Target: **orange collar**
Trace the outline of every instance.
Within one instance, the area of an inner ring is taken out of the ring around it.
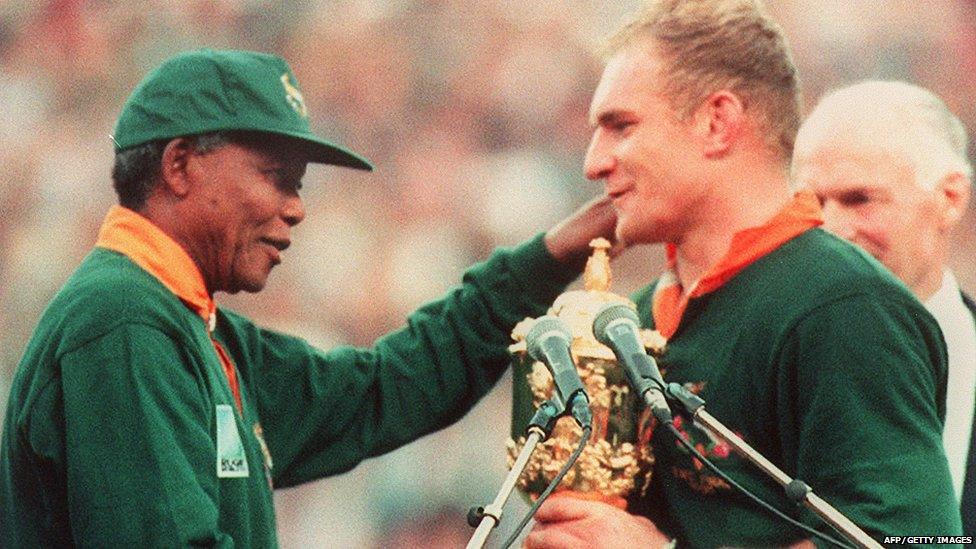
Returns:
[[[800,234],[823,223],[819,202],[813,192],[801,191],[794,196],[793,200],[763,225],[745,229],[735,234],[725,255],[714,265],[685,293],[676,275],[677,247],[669,243],[666,247],[668,267],[656,286],[652,302],[652,312],[657,329],[666,337],[673,335],[676,331],[689,300],[715,291],[752,263],[770,253]]]
[[[206,289],[201,272],[184,248],[150,221],[134,211],[115,204],[108,212],[99,233],[96,246],[118,252],[126,256],[157,279],[201,317],[213,331],[216,306]]]

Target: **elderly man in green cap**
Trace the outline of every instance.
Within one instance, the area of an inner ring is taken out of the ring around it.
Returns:
[[[616,220],[606,199],[592,203],[560,225],[518,247],[499,251],[467,272],[459,288],[413,313],[403,329],[384,336],[370,350],[342,346],[325,353],[297,338],[262,329],[243,317],[214,305],[215,292],[260,291],[290,242],[290,230],[306,216],[299,190],[307,162],[371,169],[365,158],[312,134],[298,83],[283,59],[259,53],[203,50],[178,55],[147,76],[124,105],[114,132],[116,155],[113,178],[120,203],[108,212],[95,246],[44,313],[19,366],[12,387],[0,451],[0,547],[97,546],[276,546],[272,488],[290,486],[351,469],[364,458],[386,452],[457,420],[488,390],[506,369],[508,333],[518,320],[540,314],[577,274],[591,238],[611,234]]]

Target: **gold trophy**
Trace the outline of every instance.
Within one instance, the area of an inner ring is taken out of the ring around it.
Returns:
[[[634,307],[628,299],[610,292],[611,278],[608,251],[611,243],[600,237],[589,244],[595,250],[587,262],[584,274],[584,290],[566,292],[557,298],[547,314],[561,319],[572,332],[571,352],[590,402],[593,418],[593,434],[574,465],[553,493],[603,501],[625,509],[627,497],[636,491],[645,492],[650,481],[653,457],[649,442],[655,421],[629,386],[624,370],[619,367],[612,351],[594,338],[592,331],[593,320],[599,310],[608,303],[622,303]],[[532,359],[526,351],[526,336],[537,319],[526,319],[514,328],[512,336],[516,343],[512,344],[514,389],[513,393],[512,436],[507,445],[509,467],[513,465],[526,440],[525,432],[535,410],[553,396],[554,382],[545,365]],[[561,419],[555,426],[550,437],[537,446],[517,484],[518,488],[534,500],[556,475],[576,447],[582,435],[582,429],[570,419]],[[641,341],[650,353],[660,355],[666,341],[656,331],[640,330]]]

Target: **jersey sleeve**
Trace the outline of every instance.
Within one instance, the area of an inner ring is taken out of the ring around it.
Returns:
[[[371,348],[339,347],[326,352],[313,348],[297,339],[261,329],[252,339],[260,343],[251,355],[260,366],[254,371],[251,385],[257,396],[265,436],[274,461],[274,485],[288,486],[350,469],[362,459],[386,452],[458,420],[493,386],[509,364],[510,333],[517,321],[542,314],[579,271],[559,264],[547,253],[541,235],[517,248],[497,251],[485,262],[468,269],[460,285],[440,299],[423,306],[408,317],[405,326],[377,340]]]

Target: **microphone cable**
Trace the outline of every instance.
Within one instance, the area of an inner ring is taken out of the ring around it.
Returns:
[[[703,455],[688,441],[679,432],[672,422],[667,422],[666,425],[675,438],[698,459],[722,479],[767,511],[790,524],[824,541],[845,549],[857,549],[851,545],[840,541],[794,519],[765,501],[731,478]],[[830,526],[834,526],[824,522]]]
[[[508,549],[514,542],[527,524],[536,513],[538,509],[551,493],[559,484],[579,457],[587,442],[592,432],[592,425],[586,425],[582,427],[582,436],[577,446],[563,467],[540,495],[518,525],[515,530],[509,537],[503,545],[501,549]]]

